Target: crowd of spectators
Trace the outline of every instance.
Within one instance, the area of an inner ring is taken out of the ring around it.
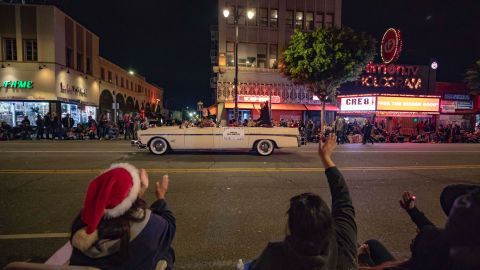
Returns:
[[[112,121],[106,113],[101,113],[97,121],[91,116],[88,117],[88,121],[84,123],[76,123],[68,112],[62,119],[54,113],[49,112],[43,116],[38,115],[33,126],[27,115],[21,122],[19,126],[13,127],[4,121],[0,122],[0,140],[14,140],[18,139],[25,140],[30,140],[34,139],[41,140],[84,140],[88,139],[92,140],[96,139],[101,140],[118,139],[123,137],[125,139],[136,139],[136,132],[141,129],[146,129],[148,125],[147,119],[142,117],[137,113],[126,113],[116,122]]]
[[[364,143],[368,142],[377,143],[399,143],[403,142],[420,143],[480,143],[480,124],[473,130],[463,129],[456,123],[452,123],[444,125],[440,124],[437,128],[434,122],[426,121],[421,121],[416,124],[415,128],[403,128],[398,122],[392,129],[392,131],[388,132],[384,121],[371,123],[367,120],[362,123],[356,120],[351,121],[347,121],[343,118],[338,118],[334,124],[325,126],[325,134],[336,133],[339,143]],[[313,129],[315,132],[311,133],[308,129],[303,134],[311,141],[315,141],[315,137],[310,137],[309,134],[315,134],[318,129]]]
[[[327,138],[322,137],[318,153],[324,169],[331,196],[331,203],[327,204],[324,198],[310,191],[291,197],[287,217],[285,235],[282,241],[268,243],[263,251],[255,258],[244,263],[240,259],[236,270],[289,270],[293,269],[310,270],[474,270],[480,269],[480,198],[480,186],[459,184],[446,186],[439,196],[440,205],[446,216],[445,226],[438,226],[431,221],[416,207],[416,202],[422,200],[407,190],[401,195],[400,204],[416,226],[418,232],[413,238],[407,258],[395,258],[378,238],[364,241],[358,240],[358,226],[356,222],[355,211],[347,183],[332,159],[332,155],[337,145],[337,137],[333,134]],[[171,245],[176,233],[176,220],[173,212],[169,210],[165,199],[170,179],[166,176],[155,184],[156,200],[149,208],[143,198],[149,187],[149,178],[146,170],[139,170],[132,165],[123,163],[113,165],[90,182],[82,208],[72,225],[70,242],[73,249],[70,258],[70,264],[94,267],[104,269],[173,269],[175,264],[175,253]]]

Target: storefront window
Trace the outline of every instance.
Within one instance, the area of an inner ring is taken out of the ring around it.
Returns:
[[[83,110],[80,111],[80,117],[81,123],[87,123],[88,121],[88,117],[91,116],[92,116],[93,119],[96,119],[97,115],[97,108],[94,106],[85,106]]]
[[[0,121],[4,121],[8,124],[12,126],[16,126],[20,125],[24,118],[28,116],[32,126],[36,126],[35,121],[38,115],[44,116],[45,114],[49,112],[49,102],[0,102]]]
[[[65,103],[61,103],[61,118],[67,117],[66,116],[67,112],[72,117],[75,122],[75,127],[80,121],[80,115],[79,106],[76,104]]]

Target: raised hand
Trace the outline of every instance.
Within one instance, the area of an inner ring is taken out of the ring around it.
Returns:
[[[415,205],[416,196],[412,193],[408,191],[407,191],[403,193],[402,196],[401,200],[399,200],[400,205],[403,209],[407,210],[412,209],[416,206]]]
[[[337,145],[336,141],[337,139],[336,135],[331,134],[328,138],[322,138],[319,143],[319,154],[326,169],[327,168],[334,167],[335,165],[331,158],[331,156]]]
[[[169,177],[168,175],[164,175],[161,181],[157,181],[156,184],[156,193],[157,199],[165,199],[166,194],[168,190],[169,181]]]
[[[142,198],[143,198],[143,196],[148,189],[149,185],[149,180],[147,171],[145,169],[141,169],[140,172],[140,182],[141,184],[139,193],[139,197]]]

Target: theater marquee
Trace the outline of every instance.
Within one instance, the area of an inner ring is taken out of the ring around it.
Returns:
[[[440,104],[440,98],[426,98],[404,97],[377,96],[377,111],[400,111],[423,112],[439,112]]]

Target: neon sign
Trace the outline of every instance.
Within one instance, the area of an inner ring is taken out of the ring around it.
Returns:
[[[23,89],[32,89],[33,87],[33,82],[31,81],[4,81],[2,85],[4,88]]]
[[[238,102],[246,102],[259,103],[266,102],[266,101],[270,102],[270,96],[251,95],[239,95],[238,98]],[[280,103],[281,99],[280,96],[271,96],[271,103]]]
[[[399,57],[403,47],[403,43],[400,32],[398,29],[393,28],[389,28],[384,34],[382,38],[381,47],[381,57],[384,63],[389,64],[387,63],[395,62]]]
[[[419,71],[419,67],[410,65],[380,64],[375,64],[371,62],[366,65],[365,73],[361,75],[360,82],[362,86],[371,87],[400,88],[404,88],[413,90],[417,90],[422,88],[422,79],[418,76]]]

